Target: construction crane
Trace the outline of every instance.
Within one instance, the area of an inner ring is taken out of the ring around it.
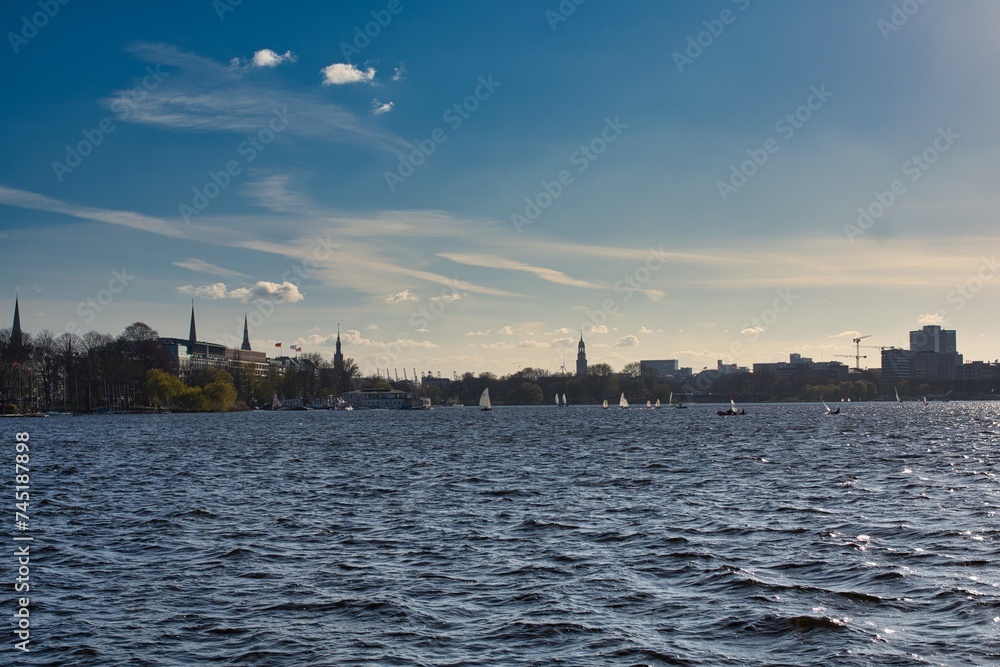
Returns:
[[[856,370],[860,372],[860,359],[864,358],[865,360],[867,357],[867,355],[859,355],[861,354],[855,355],[840,354],[836,355],[831,356],[844,358],[855,359],[857,367]]]
[[[861,372],[860,361],[861,358],[867,358],[867,355],[860,355],[860,344],[862,340],[866,339],[871,337],[871,335],[864,335],[852,339],[852,340],[856,346],[856,353],[854,356],[856,362],[855,369],[857,372]]]

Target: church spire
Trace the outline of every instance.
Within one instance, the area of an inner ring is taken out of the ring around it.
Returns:
[[[337,338],[335,345],[334,364],[334,368],[339,371],[343,371],[343,359],[340,335],[339,324],[338,322]]]
[[[245,314],[244,328],[242,345],[241,346],[241,350],[247,351],[251,351],[251,347],[249,337],[248,328],[248,324],[247,315]]]
[[[23,339],[20,321],[18,296],[15,294],[15,307],[13,319],[12,330],[10,340],[10,344],[13,349],[18,350],[22,347]]]
[[[189,354],[193,351],[196,344],[197,338],[195,320],[194,300],[192,298],[192,304],[189,335]]]
[[[583,377],[587,375],[587,362],[585,349],[585,345],[582,334],[582,329],[578,347],[578,353],[576,367],[576,373],[578,377]]]

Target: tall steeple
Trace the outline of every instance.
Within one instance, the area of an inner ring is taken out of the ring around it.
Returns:
[[[189,347],[188,354],[193,354],[197,339],[195,320],[194,300],[192,298],[192,304],[189,335]]]
[[[578,353],[576,365],[576,373],[578,377],[584,377],[587,373],[587,363],[585,349],[585,344],[582,335],[582,330],[578,346]]]
[[[20,321],[18,296],[15,294],[15,306],[10,343],[11,347],[15,350],[20,350],[23,343],[22,331]]]
[[[343,371],[343,359],[340,335],[339,324],[338,325],[338,329],[336,342],[335,347],[334,364],[334,368],[339,371]]]
[[[245,314],[244,330],[243,335],[243,342],[242,340],[241,350],[247,351],[251,351],[251,347],[249,337],[248,328],[248,324],[247,315]]]

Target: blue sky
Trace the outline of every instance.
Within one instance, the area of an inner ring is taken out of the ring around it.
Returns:
[[[907,346],[907,330],[933,323],[956,329],[966,359],[1000,358],[997,307],[997,122],[1000,6],[992,3],[719,0],[715,2],[310,2],[293,5],[230,0],[101,6],[17,1],[1,10],[4,103],[0,116],[5,158],[0,164],[0,306],[9,313],[18,290],[26,330],[118,332],[138,319],[168,336],[186,336],[190,299],[195,298],[200,338],[233,343],[248,312],[254,348],[274,351],[276,341],[330,357],[338,323],[348,354],[362,367],[510,373],[521,367],[571,368],[582,329],[591,363],[674,358],[691,367],[785,359],[791,351],[826,360],[853,353],[852,336],[871,334],[866,344]]]

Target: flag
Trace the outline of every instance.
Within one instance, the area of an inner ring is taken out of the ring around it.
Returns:
[[[282,347],[282,343],[276,343],[275,346],[276,347],[280,348]]]

